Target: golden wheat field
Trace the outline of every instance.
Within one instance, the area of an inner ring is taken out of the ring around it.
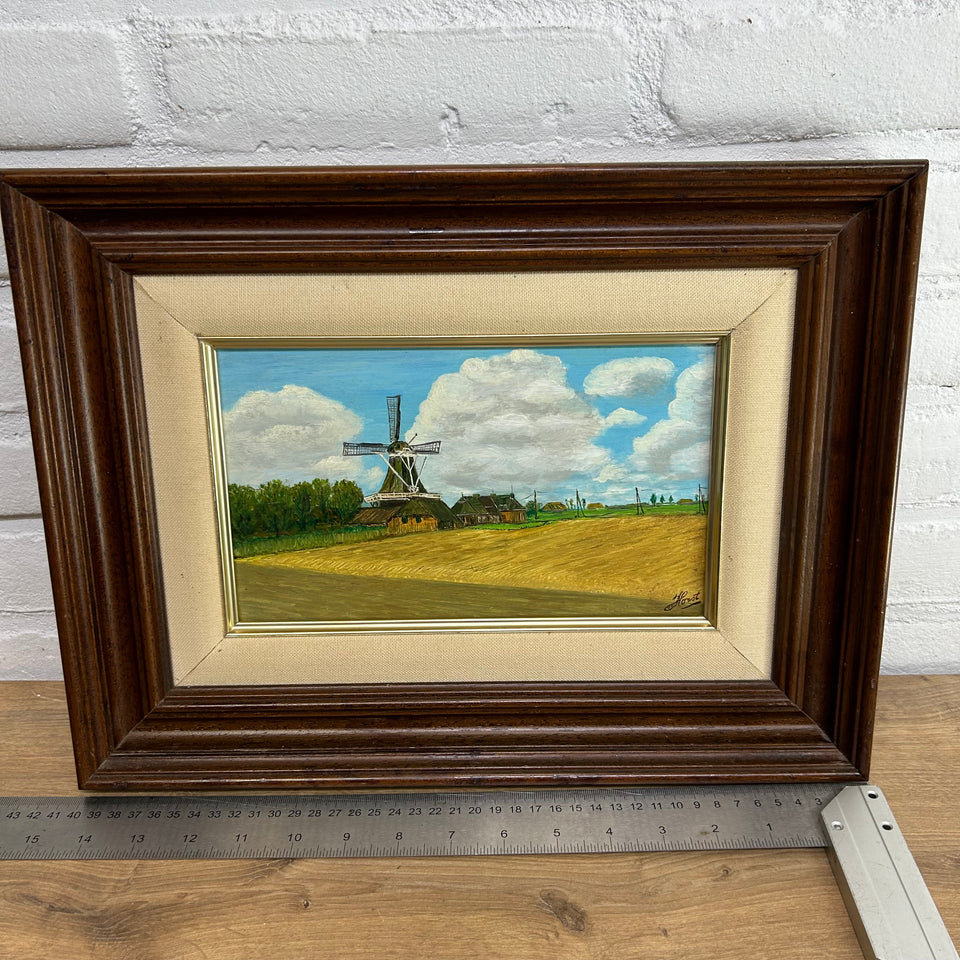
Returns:
[[[237,561],[237,568],[272,567],[358,577],[491,585],[643,598],[666,604],[681,590],[693,595],[704,588],[706,517],[680,514],[663,516],[617,517],[563,520],[538,527],[450,530],[256,557]]]

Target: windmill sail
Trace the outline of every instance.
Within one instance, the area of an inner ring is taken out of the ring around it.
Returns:
[[[410,448],[416,455],[432,455],[440,453],[441,441],[431,441],[417,444],[410,444]]]
[[[389,427],[390,444],[399,442],[400,421],[400,395],[386,397],[387,406]]]
[[[342,456],[359,456],[371,454],[378,454],[387,452],[388,446],[381,443],[366,443],[344,442]]]

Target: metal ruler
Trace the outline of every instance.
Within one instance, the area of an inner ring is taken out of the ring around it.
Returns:
[[[211,796],[8,797],[0,799],[0,859],[201,859],[454,856],[461,855],[558,854],[826,846],[819,814],[842,788],[832,784],[799,784],[628,789],[556,790],[331,795]]]
[[[826,847],[866,960],[960,960],[885,799],[877,787],[825,784],[612,789],[325,795],[0,797],[0,860],[22,860],[339,858],[601,853]]]

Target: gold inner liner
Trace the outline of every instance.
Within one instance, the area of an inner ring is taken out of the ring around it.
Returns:
[[[226,628],[228,634],[286,633],[345,633],[378,632],[385,628],[399,632],[474,631],[479,629],[552,630],[671,628],[678,627],[678,616],[651,617],[473,618],[466,620],[421,619],[410,621],[325,621],[243,622],[239,616],[228,497],[228,482],[218,372],[218,350],[231,348],[256,349],[364,348],[407,349],[430,346],[514,349],[519,346],[543,349],[564,345],[585,345],[583,337],[461,340],[437,337],[413,340],[343,338],[338,340],[255,338],[232,338],[201,339],[201,345],[212,468],[217,509]],[[711,499],[715,506],[708,515],[703,593],[704,617],[683,616],[682,627],[715,626],[717,591],[724,435],[726,417],[729,355],[729,338],[695,334],[687,336],[648,337],[589,337],[589,345],[685,344],[715,346],[714,402],[711,429]]]

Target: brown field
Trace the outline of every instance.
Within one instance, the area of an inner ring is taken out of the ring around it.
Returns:
[[[282,619],[367,619],[359,612],[352,617],[335,616],[332,607],[350,607],[349,596],[372,590],[383,598],[394,580],[408,598],[422,595],[421,617],[433,620],[451,616],[432,609],[444,606],[437,584],[465,584],[500,588],[476,594],[474,606],[487,604],[485,616],[509,616],[518,614],[488,612],[490,607],[502,607],[508,592],[528,591],[528,616],[576,615],[567,611],[576,606],[575,594],[583,594],[584,616],[624,616],[623,604],[611,601],[609,614],[600,611],[603,595],[640,601],[632,615],[655,615],[681,590],[693,594],[703,589],[705,552],[706,517],[688,514],[659,516],[621,517],[560,521],[540,527],[443,531],[257,557],[235,562],[242,619],[277,619],[287,597],[291,605],[301,609],[312,588],[308,573],[323,574],[314,581],[319,594],[333,586],[339,597],[326,615],[278,617]],[[676,614],[702,614],[702,605],[696,604]],[[466,601],[468,590],[449,593]],[[553,612],[551,598],[565,613]]]
[[[237,566],[236,576],[240,619],[244,622],[460,619],[571,617],[640,617],[663,616],[663,602],[601,594],[492,585],[341,575],[291,567],[245,564]],[[685,613],[696,616],[703,608],[692,605]]]

